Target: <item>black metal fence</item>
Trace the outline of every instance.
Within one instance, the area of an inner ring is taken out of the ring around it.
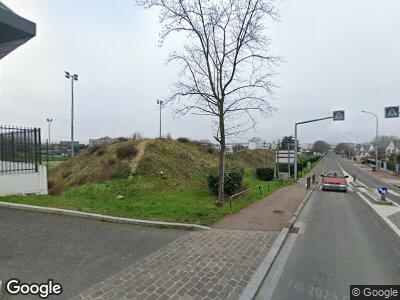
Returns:
[[[41,134],[39,128],[28,128],[16,127],[0,126],[0,174],[8,174],[32,172],[38,172],[39,165],[41,164]]]

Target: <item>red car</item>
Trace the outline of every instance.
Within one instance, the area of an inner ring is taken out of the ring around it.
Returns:
[[[322,176],[322,190],[327,191],[325,190],[340,191],[347,192],[348,188],[348,187],[346,179],[349,176],[342,175],[344,174],[340,171],[329,171],[324,174],[320,175]]]

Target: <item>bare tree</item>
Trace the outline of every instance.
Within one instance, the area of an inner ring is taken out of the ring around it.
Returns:
[[[281,61],[270,54],[270,41],[265,32],[265,22],[267,17],[277,20],[277,14],[270,0],[138,0],[138,4],[146,8],[160,8],[160,23],[164,26],[160,36],[160,43],[163,44],[166,38],[175,33],[184,33],[186,38],[182,50],[171,53],[168,62],[178,63],[181,67],[179,79],[172,85],[170,97],[165,100],[165,104],[172,103],[177,114],[181,116],[190,113],[213,117],[213,125],[216,133],[215,138],[220,145],[219,158],[219,188],[217,204],[222,204],[224,196],[225,150],[227,136],[237,134],[256,125],[255,112],[268,115],[275,109],[270,103],[274,86],[271,80],[274,74],[274,67]]]

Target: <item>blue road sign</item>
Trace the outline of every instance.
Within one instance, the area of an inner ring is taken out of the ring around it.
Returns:
[[[387,187],[379,187],[378,189],[378,193],[382,195],[387,194],[388,190]]]
[[[343,110],[339,110],[341,111],[334,111],[333,114],[333,121],[341,121],[345,120],[345,111]]]
[[[390,107],[386,107],[385,110],[385,118],[399,118],[400,114],[399,110],[399,106],[394,106]]]

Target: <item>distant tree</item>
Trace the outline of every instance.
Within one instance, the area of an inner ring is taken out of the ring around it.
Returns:
[[[314,152],[323,153],[328,152],[330,148],[330,145],[324,141],[323,140],[319,140],[315,142],[314,143],[311,150]]]
[[[271,80],[274,75],[273,67],[279,63],[280,59],[271,55],[270,39],[266,34],[266,18],[278,19],[271,0],[222,0],[214,1],[192,0],[137,0],[138,5],[148,8],[158,8],[160,13],[160,22],[163,27],[160,37],[161,46],[166,38],[176,33],[184,33],[186,38],[182,50],[173,52],[167,62],[180,65],[181,69],[179,78],[172,87],[171,96],[164,100],[165,105],[171,104],[175,109],[176,114],[183,116],[189,113],[208,116],[212,118],[216,133],[215,138],[220,145],[219,156],[219,180],[217,204],[222,204],[224,199],[224,189],[226,137],[240,133],[255,126],[255,113],[269,115],[274,109],[269,102],[271,98],[274,86]]]
[[[350,147],[351,146],[347,143],[340,143],[335,146],[334,151],[337,154],[344,154],[349,151]]]
[[[293,136],[286,136],[284,137],[283,137],[280,144],[280,148],[284,150],[287,150],[289,146],[290,151],[291,150],[294,150],[295,146],[295,140]],[[297,144],[299,150],[299,141],[297,141]]]

